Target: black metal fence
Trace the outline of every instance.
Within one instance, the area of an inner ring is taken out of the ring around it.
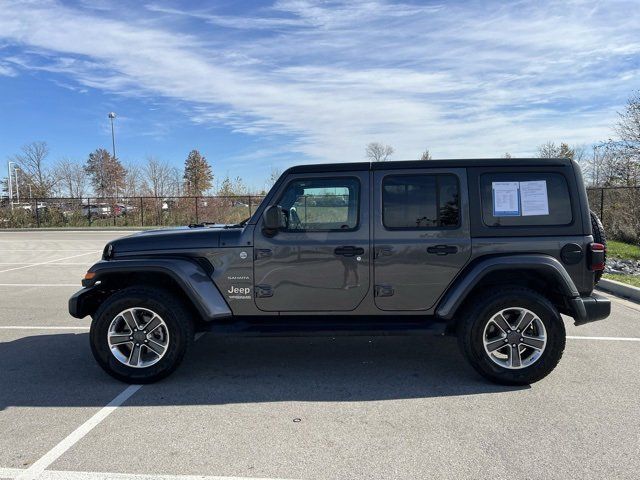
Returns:
[[[590,207],[600,218],[604,225],[608,238],[636,244],[640,243],[640,187],[589,187],[587,191]]]
[[[105,198],[35,198],[19,202],[3,201],[0,205],[0,228],[81,227],[120,227],[173,226],[204,222],[219,223],[237,223],[252,215],[262,200],[262,196],[249,195],[225,196],[174,197],[165,198],[153,197]]]
[[[6,199],[0,203],[0,228],[45,227],[120,227],[171,226],[202,222],[223,223],[236,223],[252,215],[264,196],[250,195],[227,196],[172,197],[86,198],[35,198],[19,202],[10,202]],[[640,243],[640,187],[591,187],[587,189],[590,206],[600,217],[605,226],[609,238],[635,243]]]

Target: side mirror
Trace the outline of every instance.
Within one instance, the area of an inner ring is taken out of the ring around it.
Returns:
[[[282,207],[278,205],[272,205],[267,207],[263,215],[263,229],[267,231],[271,236],[275,234],[279,229],[286,226],[285,223],[284,216],[282,212]]]

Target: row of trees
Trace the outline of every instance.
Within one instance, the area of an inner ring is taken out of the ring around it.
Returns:
[[[146,196],[161,197],[184,196],[200,196],[210,193],[218,195],[244,195],[249,193],[249,189],[240,177],[233,178],[225,177],[214,189],[214,177],[211,165],[198,150],[193,150],[188,154],[182,170],[165,161],[149,155],[142,164],[131,164],[125,165],[104,148],[99,148],[89,154],[85,162],[63,158],[54,163],[49,162],[49,149],[46,142],[38,141],[23,146],[20,153],[13,155],[8,159],[18,167],[18,174],[12,176],[14,191],[18,190],[23,198],[38,198],[61,197],[80,198],[89,196],[108,197],[123,197]],[[8,183],[6,178],[2,189],[8,192]],[[270,178],[277,178],[278,173],[274,171]]]

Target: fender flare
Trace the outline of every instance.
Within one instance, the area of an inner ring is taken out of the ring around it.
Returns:
[[[457,278],[439,303],[436,309],[436,316],[448,321],[453,318],[457,310],[467,297],[486,275],[499,270],[524,269],[534,271],[546,277],[554,280],[560,287],[562,295],[568,299],[567,304],[577,322],[586,317],[586,310],[579,293],[572,279],[562,264],[555,258],[547,255],[537,254],[527,254],[525,255],[515,255],[492,257],[479,260]]]
[[[158,273],[168,275],[180,288],[200,314],[204,321],[209,321],[220,318],[231,317],[232,313],[230,308],[213,281],[203,268],[196,262],[183,258],[146,258],[142,259],[112,260],[98,262],[91,267],[88,272],[96,274],[91,280],[83,280],[83,288],[69,300],[69,310],[71,315],[78,318],[82,318],[91,313],[87,305],[91,304],[90,299],[92,291],[96,289],[96,283],[111,273]]]

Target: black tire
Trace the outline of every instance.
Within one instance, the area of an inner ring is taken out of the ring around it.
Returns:
[[[594,211],[590,211],[590,216],[592,228],[592,232],[593,236],[595,242],[604,245],[604,261],[606,264],[606,244],[607,246],[605,231],[604,227],[600,219]],[[603,275],[603,271],[594,271],[595,278],[594,278],[596,285]]]
[[[94,316],[90,331],[90,342],[93,355],[100,366],[109,374],[115,378],[126,383],[143,384],[155,382],[171,374],[180,364],[186,352],[193,342],[194,336],[194,326],[187,309],[182,302],[168,291],[152,287],[131,287],[118,292],[105,300]],[[164,320],[169,336],[169,342],[166,352],[162,358],[153,365],[143,368],[134,368],[120,362],[111,352],[108,342],[108,330],[113,319],[121,312],[131,307],[139,307],[148,309],[156,313]]]
[[[564,323],[555,307],[544,297],[536,292],[526,288],[512,287],[498,288],[493,293],[487,292],[474,298],[469,307],[460,315],[458,327],[458,340],[462,353],[477,372],[495,383],[506,385],[526,385],[541,380],[553,370],[561,359],[565,347],[566,335]],[[483,336],[485,327],[492,317],[502,310],[513,307],[524,308],[534,313],[542,322],[546,331],[546,345],[538,360],[528,366],[518,369],[508,369],[493,362],[485,350]]]

